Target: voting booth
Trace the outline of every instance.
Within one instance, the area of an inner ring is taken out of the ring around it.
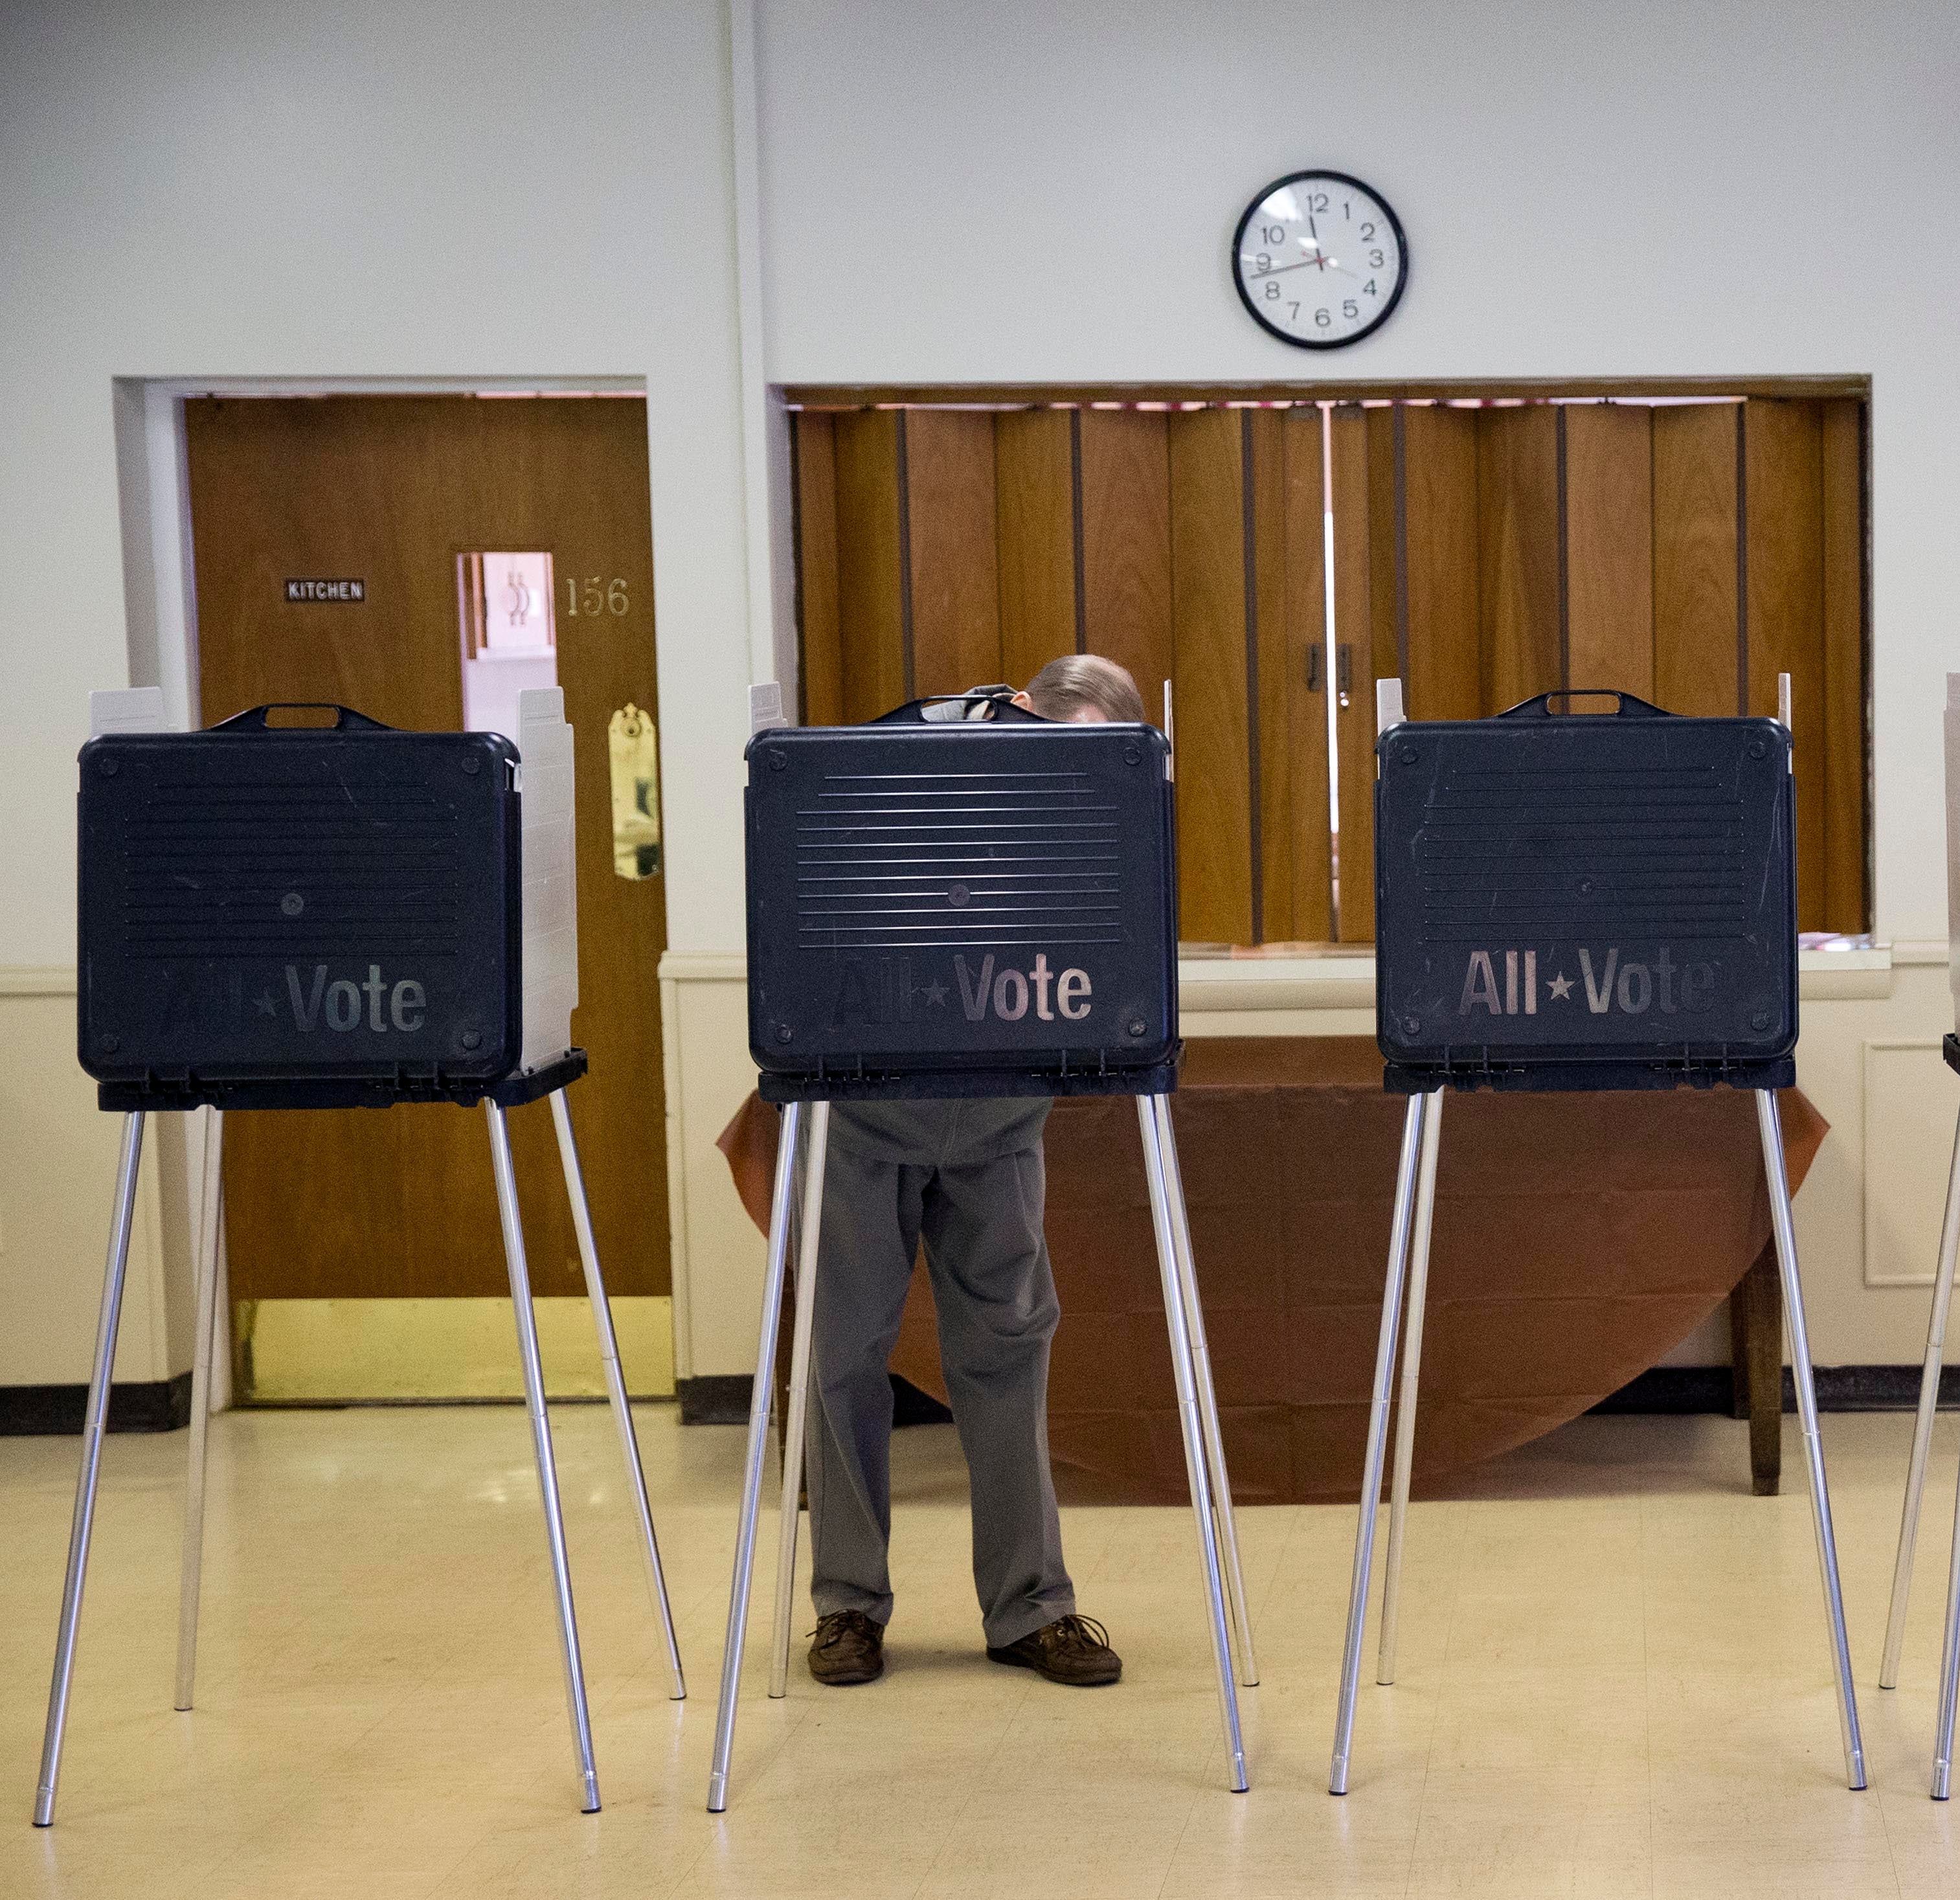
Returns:
[[[708,1798],[711,1812],[725,1809],[782,1300],[791,1251],[797,1259],[770,1693],[784,1693],[813,1318],[822,1277],[818,1247],[830,1105],[838,1101],[1107,1094],[1136,1097],[1232,1788],[1249,1786],[1233,1664],[1247,1686],[1256,1682],[1229,1486],[1169,1106],[1180,1049],[1177,1018],[1174,794],[1168,742],[1146,724],[1052,723],[1001,703],[987,719],[928,722],[918,702],[865,727],[764,729],[751,738],[746,805],[749,1029],[762,1098],[783,1106],[748,1446]]]
[[[520,695],[518,744],[493,734],[400,732],[338,707],[326,724],[275,724],[264,706],[198,733],[167,731],[154,688],[91,695],[93,737],[80,753],[78,1055],[105,1110],[124,1115],[124,1132],[34,1819],[48,1825],[55,1804],[142,1147],[148,1117],[158,1112],[207,1112],[175,1707],[192,1706],[210,1380],[215,1342],[223,1113],[228,1109],[301,1110],[435,1101],[484,1107],[548,1541],[583,1807],[600,1806],[589,1718],[506,1112],[548,1096],[654,1608],[663,1628],[676,1697],[685,1693],[677,1645],[565,1090],[587,1068],[570,1035],[577,995],[572,736],[557,688]]]
[[[1458,722],[1405,721],[1398,680],[1379,682],[1375,795],[1378,1035],[1388,1090],[1408,1095],[1375,1373],[1330,1780],[1332,1793],[1346,1792],[1399,1330],[1407,1293],[1377,1681],[1394,1681],[1400,1567],[1414,1432],[1428,1257],[1443,1106],[1449,1089],[1652,1090],[1722,1085],[1755,1090],[1832,1649],[1847,1780],[1857,1789],[1866,1782],[1775,1092],[1793,1084],[1797,1006],[1793,795],[1786,676],[1780,719],[1677,718],[1624,693],[1544,695],[1494,718]],[[1574,711],[1580,699],[1614,702],[1611,711]]]
[[[1879,1681],[1884,1689],[1896,1687],[1934,1417],[1938,1405],[1946,1330],[1954,1285],[1956,1252],[1960,1250],[1960,1128],[1956,1128],[1955,1145],[1949,1173],[1923,1368]],[[1933,1799],[1949,1798],[1956,1713],[1960,1701],[1960,1498],[1957,1497],[1930,1787]],[[1960,1026],[1960,674],[1949,674],[1944,719],[1950,975],[1955,998],[1956,1026]],[[1943,1041],[1943,1057],[1949,1067],[1960,1073],[1960,1036],[1949,1033]]]

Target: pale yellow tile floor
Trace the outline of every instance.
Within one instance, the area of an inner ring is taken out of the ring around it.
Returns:
[[[28,1825],[78,1442],[0,1440],[0,1894],[8,1900],[438,1900],[607,1895],[1058,1900],[1340,1895],[1927,1897],[1960,1895],[1960,1815],[1924,1793],[1956,1427],[1943,1419],[1901,1688],[1875,1686],[1908,1418],[1837,1415],[1825,1421],[1873,1786],[1845,1790],[1797,1437],[1787,1421],[1785,1496],[1749,1497],[1743,1427],[1721,1419],[1586,1419],[1472,1474],[1411,1516],[1398,1685],[1363,1688],[1352,1793],[1335,1800],[1324,1788],[1354,1520],[1348,1507],[1246,1509],[1239,1517],[1264,1682],[1244,1697],[1255,1785],[1248,1797],[1226,1792],[1188,1513],[1090,1508],[1066,1512],[1067,1548],[1085,1609],[1107,1621],[1128,1666],[1119,1688],[1071,1692],[984,1661],[970,1586],[963,1471],[950,1427],[911,1430],[896,1440],[897,1617],[880,1685],[822,1691],[796,1665],[786,1701],[763,1697],[764,1568],[729,1812],[703,1807],[741,1449],[739,1430],[679,1427],[671,1408],[643,1407],[640,1422],[692,1693],[671,1703],[604,1411],[571,1405],[555,1411],[605,1809],[578,1813],[530,1450],[522,1411],[500,1407],[229,1415],[215,1421],[199,1706],[170,1711],[183,1435],[110,1440],[59,1816],[50,1832]]]

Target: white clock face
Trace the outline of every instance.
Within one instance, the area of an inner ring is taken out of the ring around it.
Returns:
[[[1233,247],[1235,280],[1242,300],[1259,323],[1285,342],[1306,348],[1334,348],[1354,342],[1376,328],[1394,308],[1406,282],[1408,253],[1400,224],[1385,200],[1361,182],[1341,173],[1319,170],[1300,173],[1276,183],[1255,199],[1241,218]]]

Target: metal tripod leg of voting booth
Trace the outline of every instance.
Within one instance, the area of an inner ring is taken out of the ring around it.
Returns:
[[[808,1377],[812,1346],[821,1211],[827,1157],[829,1103],[812,1103],[804,1135],[800,1189],[797,1195],[797,1253],[791,1364],[788,1375],[778,1528],[778,1571],[768,1694],[773,1700],[785,1697],[804,1460]]]
[[[1369,1430],[1364,1462],[1348,1624],[1329,1784],[1330,1793],[1346,1793],[1395,1355],[1396,1339],[1418,1211],[1419,1175],[1424,1171],[1434,1097],[1412,1094],[1405,1114]],[[1847,1782],[1854,1790],[1866,1786],[1864,1755],[1850,1663],[1836,1550],[1801,1291],[1781,1130],[1773,1089],[1755,1090],[1758,1125],[1781,1279],[1830,1641]],[[1413,1431],[1412,1404],[1403,1425]],[[1427,1161],[1433,1196],[1433,1162]]]
[[[84,1446],[34,1816],[37,1825],[49,1825],[52,1818],[89,1549],[145,1112],[138,1109],[127,1116],[95,1359],[85,1418]],[[530,1420],[550,1549],[568,1708],[585,1812],[600,1806],[589,1715],[505,1109],[489,1098],[484,1100]],[[221,1195],[223,1112],[212,1110],[207,1128],[199,1233],[189,1459],[183,1545],[175,1707],[188,1711],[193,1701],[199,1604],[210,1383],[218,1324],[215,1289],[223,1201]],[[567,1103],[562,1088],[550,1092],[555,1124],[607,1384],[639,1522],[651,1594],[663,1625],[676,1698],[685,1694],[678,1647]]]
[[[1849,1657],[1838,1557],[1818,1417],[1812,1368],[1797,1260],[1792,1209],[1780,1117],[1774,1090],[1760,1088],[1755,1093],[1779,1266],[1798,1411],[1804,1444],[1814,1526],[1829,1628],[1848,1785],[1856,1790],[1866,1784],[1863,1749]]]
[[[1938,1404],[1943,1358],[1944,1336],[1951,1305],[1956,1256],[1960,1251],[1960,1122],[1957,1122],[1953,1155],[1950,1166],[1912,1446],[1903,1506],[1888,1622],[1879,1682],[1887,1690],[1896,1686],[1933,1421]]]
[[[212,1106],[205,1111],[205,1132],[199,1224],[189,1462],[181,1548],[178,1648],[173,1709],[188,1712],[193,1703],[200,1597],[211,1385],[217,1322],[217,1284],[222,1203],[221,1170],[224,1111]]]
[[[71,1688],[75,1651],[92,1530],[102,1438],[104,1433],[146,1113],[136,1110],[126,1118],[92,1374],[84,1419],[81,1470],[75,1500],[33,1818],[35,1825],[46,1827],[52,1822]]]
[[[1411,1472],[1437,1171],[1444,1090],[1431,1091],[1424,1121],[1411,1239],[1407,1316],[1401,1355],[1401,1373],[1395,1412],[1396,1435],[1392,1475],[1388,1545],[1385,1561],[1376,1682],[1390,1686],[1395,1680],[1402,1558]]]
[[[803,1125],[804,1104],[792,1101],[783,1108],[775,1174],[757,1364],[752,1392],[743,1493],[724,1646],[708,1801],[710,1812],[725,1810],[737,1693],[752,1574],[755,1540],[768,1434],[786,1258],[789,1243],[794,1169]]]
[[[1411,1095],[1405,1112],[1360,1495],[1329,1788],[1335,1795],[1346,1793],[1387,1431],[1391,1386],[1416,1189],[1418,1159],[1427,1115],[1428,1095]]]
[[[597,1812],[600,1805],[587,1695],[581,1662],[553,1450],[545,1399],[542,1368],[505,1111],[493,1100],[483,1104],[490,1132],[492,1160],[526,1392],[526,1400],[544,1507],[575,1757],[582,1781],[584,1811]]]
[[[1239,1682],[1246,1687],[1256,1686],[1258,1680],[1236,1531],[1236,1521],[1188,1224],[1188,1214],[1167,1096],[1150,1099],[1161,1136],[1161,1150],[1170,1191],[1173,1241],[1177,1253],[1198,1399],[1213,1509],[1226,1574],[1227,1599],[1236,1637]]]
[[[1200,1358],[1190,1319],[1198,1296],[1188,1269],[1188,1236],[1166,1099],[1138,1096],[1138,1108],[1188,1478],[1208,1600],[1208,1623],[1233,1791],[1249,1787],[1233,1671],[1225,1583],[1229,1567],[1236,1614],[1245,1616],[1229,1492],[1223,1488],[1222,1443],[1214,1466],[1205,1419],[1217,1416],[1208,1361]],[[799,1149],[804,1140],[804,1105],[794,1101],[784,1106],[777,1157],[761,1326],[708,1802],[711,1812],[725,1811],[782,1300],[791,1232]],[[793,1341],[771,1694],[784,1692],[812,1319],[813,1316],[828,1104],[810,1104],[812,1125],[801,1163],[804,1171],[797,1316]],[[1241,1657],[1248,1680],[1252,1679],[1250,1630],[1242,1624]],[[1230,1567],[1220,1559],[1221,1542],[1233,1552]]]
[[[640,1533],[641,1547],[651,1599],[663,1634],[672,1685],[670,1699],[685,1699],[686,1687],[682,1660],[625,1380],[609,1301],[603,1281],[566,1092],[562,1088],[552,1092],[549,1100],[588,1297],[593,1314],[604,1376]]]

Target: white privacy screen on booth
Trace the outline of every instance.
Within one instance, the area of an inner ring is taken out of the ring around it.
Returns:
[[[169,729],[166,720],[163,695],[160,687],[148,687],[92,691],[89,695],[91,736],[96,738],[110,734],[162,732]]]
[[[519,695],[517,740],[522,759],[521,797],[523,1041],[520,1066],[527,1071],[563,1054],[571,1045],[571,1017],[578,1001],[573,732],[565,718],[562,688],[527,689]]]

